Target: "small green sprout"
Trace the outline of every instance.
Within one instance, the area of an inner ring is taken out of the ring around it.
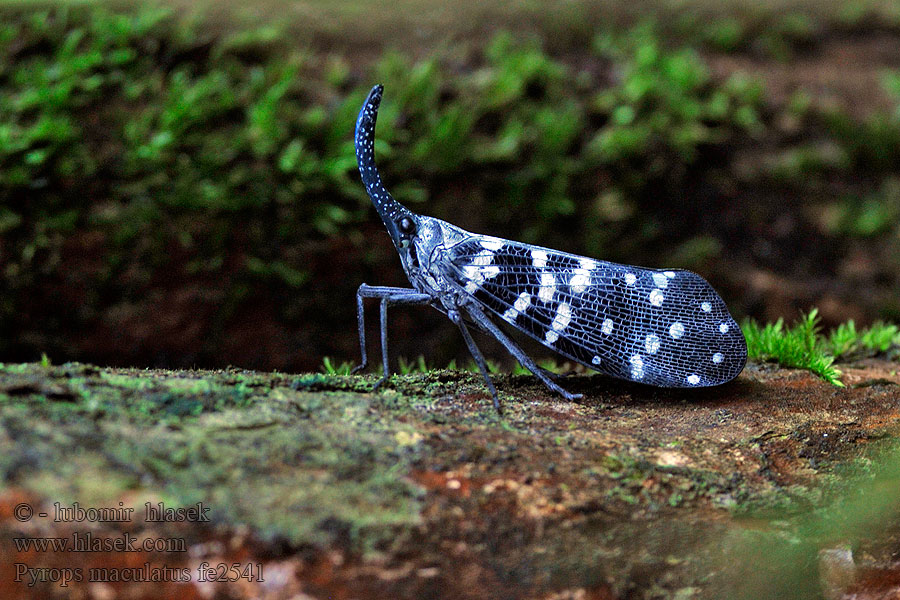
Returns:
[[[324,373],[330,375],[349,375],[352,368],[352,364],[346,361],[339,363],[341,364],[336,365],[331,361],[330,357],[326,356],[323,359],[323,364],[321,370]]]
[[[865,349],[879,353],[887,352],[891,347],[900,345],[900,328],[895,324],[890,324],[879,321],[863,332],[860,337],[860,345]]]
[[[841,324],[831,332],[828,341],[832,353],[836,358],[854,352],[859,346],[860,339],[853,320]]]

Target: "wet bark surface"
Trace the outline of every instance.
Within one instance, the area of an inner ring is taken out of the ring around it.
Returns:
[[[497,376],[505,413],[498,417],[477,374],[444,370],[394,377],[382,392],[368,392],[374,377],[225,371],[172,371],[100,368],[81,364],[54,366],[8,364],[0,367],[0,538],[0,593],[5,598],[668,598],[892,598],[900,594],[900,452],[900,381],[896,363],[871,359],[843,365],[845,388],[834,387],[805,372],[752,363],[731,385],[700,391],[669,391],[623,383],[599,376],[569,376],[563,384],[585,398],[573,403],[552,396],[531,376]],[[113,540],[132,537],[123,547],[72,547],[73,539]],[[128,520],[100,521],[102,507],[134,508]],[[22,539],[67,539],[65,548],[23,547]],[[24,520],[21,505],[31,506],[35,514]]]

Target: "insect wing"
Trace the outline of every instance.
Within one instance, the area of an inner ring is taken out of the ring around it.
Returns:
[[[607,262],[487,236],[473,236],[448,249],[447,277],[482,305],[524,333],[565,356],[611,376],[667,387],[692,387],[718,385],[734,378],[743,368],[747,355],[745,338],[720,297],[702,277],[685,270],[655,270]]]

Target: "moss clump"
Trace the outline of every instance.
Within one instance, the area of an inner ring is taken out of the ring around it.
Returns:
[[[830,353],[824,338],[820,335],[819,312],[816,308],[801,316],[791,327],[784,327],[784,319],[762,325],[751,319],[745,321],[740,325],[747,340],[747,354],[751,360],[772,361],[786,367],[809,370],[828,382],[839,387],[843,387],[840,370],[834,366],[834,355]]]
[[[783,319],[762,326],[753,320],[745,320],[742,324],[742,329],[746,339],[748,348],[748,355],[751,360],[772,361],[783,366],[810,370],[826,381],[840,387],[844,386],[840,379],[841,371],[833,366],[836,357],[830,353],[824,338],[820,334],[818,310],[814,309],[802,316],[790,327],[785,327]]]
[[[0,365],[0,486],[19,485],[59,502],[106,503],[130,489],[150,487],[172,506],[207,503],[215,521],[233,525],[244,523],[265,539],[286,541],[294,545],[344,543],[366,552],[381,543],[396,526],[419,521],[419,490],[405,478],[411,463],[425,452],[421,437],[389,410],[373,416],[366,394],[294,389],[295,380],[286,376],[232,371],[204,372],[170,372],[131,370],[103,370],[73,363],[54,367],[31,365]]]
[[[849,321],[840,325],[829,334],[828,344],[835,357],[845,357],[862,354],[894,354],[900,344],[900,327],[895,324],[879,321],[867,328],[858,330],[853,320]]]
[[[783,366],[810,370],[832,384],[842,387],[841,371],[833,365],[837,358],[845,360],[855,357],[882,355],[893,355],[900,346],[900,326],[880,321],[866,328],[857,329],[853,319],[841,324],[826,335],[822,333],[818,312],[815,308],[803,315],[790,327],[785,327],[783,319],[762,325],[751,319],[744,320],[742,327],[748,346],[748,355],[751,360],[775,362]]]

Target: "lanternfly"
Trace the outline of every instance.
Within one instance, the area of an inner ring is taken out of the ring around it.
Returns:
[[[458,326],[491,394],[495,408],[500,409],[497,392],[491,380],[483,358],[468,330],[471,325],[495,337],[518,360],[549,388],[570,400],[581,396],[563,390],[496,324],[501,320],[566,357],[607,375],[661,387],[698,387],[719,385],[734,379],[743,368],[747,355],[745,339],[721,298],[707,282],[695,273],[682,270],[656,270],[607,262],[504,239],[471,233],[444,221],[414,214],[395,200],[384,187],[374,161],[374,132],[383,86],[373,87],[358,116],[355,134],[356,155],[363,182],[396,247],[413,288],[401,288],[361,285],[357,294],[359,330],[362,360],[356,371],[367,365],[363,304],[364,298],[380,298],[383,376],[375,385],[376,390],[388,377],[387,307],[402,304],[429,304],[447,315]]]

